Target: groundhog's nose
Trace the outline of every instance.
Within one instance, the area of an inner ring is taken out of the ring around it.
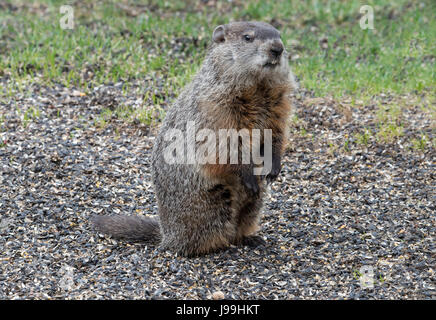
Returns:
[[[278,58],[282,53],[284,49],[282,44],[276,44],[272,46],[270,50],[271,54],[274,58]]]

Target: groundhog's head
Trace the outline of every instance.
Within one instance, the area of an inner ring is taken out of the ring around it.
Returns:
[[[272,78],[278,80],[288,78],[289,70],[287,53],[281,40],[279,31],[269,24],[262,22],[234,22],[216,27],[212,36],[213,44],[211,48],[211,55],[215,57],[215,62],[220,64],[219,68],[228,75],[235,74],[248,77],[252,76]]]

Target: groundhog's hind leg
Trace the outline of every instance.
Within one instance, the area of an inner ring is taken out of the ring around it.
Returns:
[[[212,218],[207,221],[201,221],[201,223],[197,224],[194,232],[190,234],[186,233],[177,236],[177,245],[172,248],[184,256],[197,256],[219,251],[228,247],[232,243],[236,233],[235,223],[229,220],[222,218],[231,214],[228,207],[227,209],[215,210],[202,210],[203,215]]]
[[[223,185],[217,185],[208,190],[201,190],[197,193],[191,193],[181,200],[178,206],[164,207],[160,209],[162,217],[161,221],[164,237],[162,242],[164,247],[175,251],[184,256],[193,256],[205,254],[218,251],[227,247],[234,242],[237,231],[237,212],[231,205],[231,195],[230,190]]]

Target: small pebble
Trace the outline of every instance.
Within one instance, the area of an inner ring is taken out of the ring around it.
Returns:
[[[212,294],[212,298],[215,300],[221,300],[225,298],[225,296],[223,292],[221,291],[216,291]]]

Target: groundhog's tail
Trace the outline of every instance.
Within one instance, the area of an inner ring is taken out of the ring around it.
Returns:
[[[93,216],[91,220],[97,230],[101,232],[117,238],[138,241],[143,241],[151,243],[158,244],[161,238],[159,223],[154,219],[146,217],[132,216],[116,215],[114,216]]]

